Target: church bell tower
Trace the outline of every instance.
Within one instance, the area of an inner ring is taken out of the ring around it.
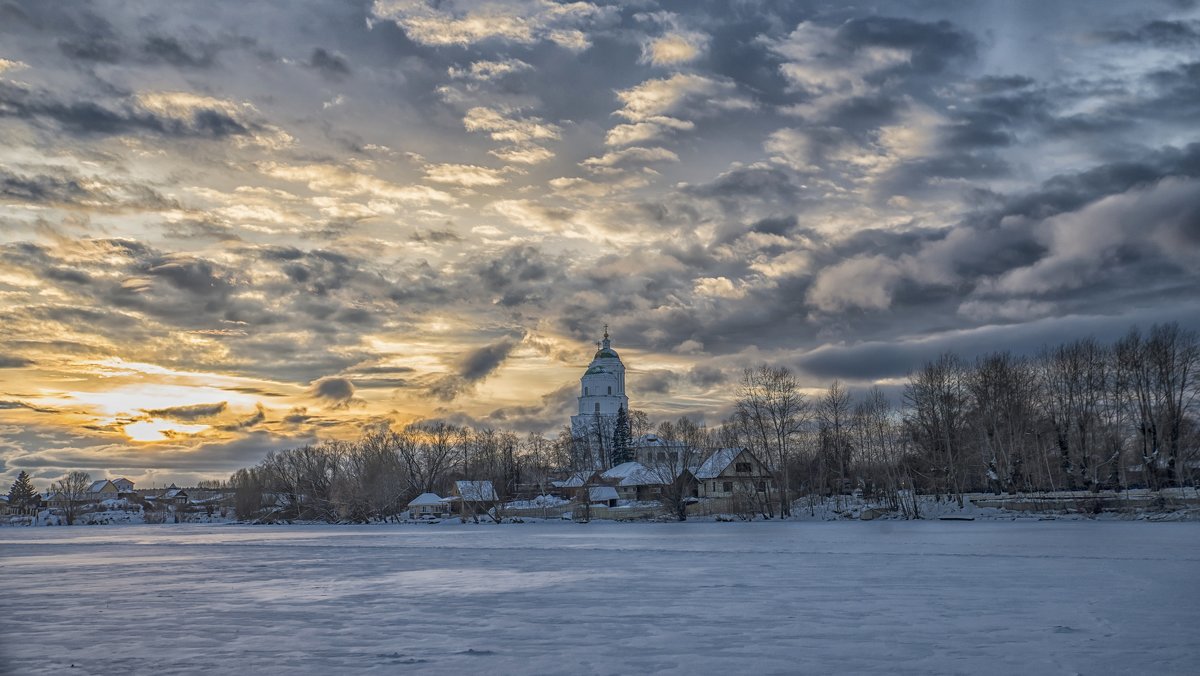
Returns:
[[[605,327],[603,337],[593,358],[580,381],[580,392],[578,398],[578,413],[571,418],[572,430],[576,438],[587,443],[593,457],[597,458],[599,465],[604,465],[609,451],[612,447],[612,438],[619,410],[624,408],[628,414],[629,400],[625,393],[625,368],[617,352],[612,349],[607,324]]]

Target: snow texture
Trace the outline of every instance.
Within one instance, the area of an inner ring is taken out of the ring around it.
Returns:
[[[0,673],[31,674],[397,674],[631,674],[845,673],[930,674],[1195,674],[1200,655],[1195,629],[1200,622],[1200,526],[1194,523],[1056,522],[796,522],[637,524],[548,522],[495,525],[309,526],[178,525],[3,529],[0,533],[0,584],[7,608],[0,621]]]

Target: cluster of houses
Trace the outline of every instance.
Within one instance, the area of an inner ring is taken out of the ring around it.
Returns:
[[[660,501],[669,485],[674,485],[682,495],[695,500],[734,500],[763,501],[769,499],[775,489],[774,478],[767,466],[747,448],[722,448],[709,453],[701,462],[682,467],[681,445],[649,436],[636,439],[633,448],[637,459],[610,468],[574,472],[549,484],[547,494],[563,501],[608,507],[632,506]],[[430,492],[422,493],[408,503],[408,516],[414,519],[428,519],[486,513],[497,505],[499,498],[491,481],[455,481],[447,497]]]
[[[465,516],[483,513],[495,506],[500,498],[492,482],[484,480],[476,481],[454,481],[450,495],[443,497],[431,492],[424,492],[408,503],[409,517],[415,519],[425,519],[447,517],[453,515]]]
[[[150,508],[163,508],[176,509],[185,507],[195,503],[199,504],[222,496],[209,494],[214,491],[199,491],[197,495],[190,494],[188,490],[172,484],[166,488],[135,489],[134,482],[126,478],[96,480],[91,483],[80,496],[68,496],[57,490],[48,491],[40,496],[42,505],[52,508],[64,508],[71,504],[82,505],[95,504],[99,505],[114,504],[108,501],[122,500],[139,503]]]
[[[586,492],[592,503],[605,503],[611,506],[627,503],[658,501],[669,483],[678,482],[683,495],[698,499],[728,499],[746,496],[767,495],[774,490],[773,475],[764,463],[747,448],[725,448],[712,451],[700,464],[687,467],[679,466],[679,451],[670,449],[672,442],[665,442],[666,451],[653,443],[635,446],[639,460],[626,462],[604,470],[575,472],[563,480],[554,482],[554,486],[563,496],[580,500]]]

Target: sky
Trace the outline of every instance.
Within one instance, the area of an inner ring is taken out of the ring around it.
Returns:
[[[579,378],[606,323],[627,367],[631,403],[655,419],[691,415],[716,424],[728,413],[742,369],[764,363],[789,366],[814,390],[839,379],[853,388],[901,386],[908,371],[947,349],[968,358],[997,349],[1032,354],[1045,345],[1092,335],[1104,341],[1160,321],[1200,327],[1200,8],[1194,2],[893,2],[847,6],[824,2],[490,2],[46,2],[0,0],[0,479],[26,469],[40,486],[74,468],[149,485],[224,477],[275,449],[358,435],[365,425],[435,419],[515,431],[555,433],[573,411]]]

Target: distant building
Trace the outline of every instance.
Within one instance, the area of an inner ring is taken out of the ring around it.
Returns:
[[[461,480],[454,482],[451,495],[447,500],[454,508],[456,512],[462,515],[476,515],[486,513],[496,505],[498,497],[492,482],[485,480],[475,481]]]
[[[408,503],[409,516],[413,519],[445,517],[450,513],[450,507],[446,500],[435,493],[427,492],[418,496]]]
[[[160,504],[188,505],[189,495],[184,489],[178,487],[172,483],[158,498]]]
[[[571,429],[576,442],[576,453],[584,457],[578,458],[581,464],[599,469],[608,467],[610,454],[613,448],[617,420],[621,409],[628,413],[629,401],[625,393],[625,368],[617,352],[612,349],[608,330],[606,325],[603,338],[593,358],[581,379],[578,400],[578,413],[571,417]]]
[[[126,478],[119,478],[112,481],[113,485],[117,488],[118,492],[122,494],[134,493],[134,482]]]
[[[86,500],[99,502],[108,499],[114,499],[118,498],[120,492],[115,484],[110,480],[105,479],[93,482],[86,491]]]
[[[720,498],[729,498],[740,496],[764,495],[772,488],[773,477],[768,468],[748,448],[725,448],[714,451],[694,473],[699,485],[699,497]]]

